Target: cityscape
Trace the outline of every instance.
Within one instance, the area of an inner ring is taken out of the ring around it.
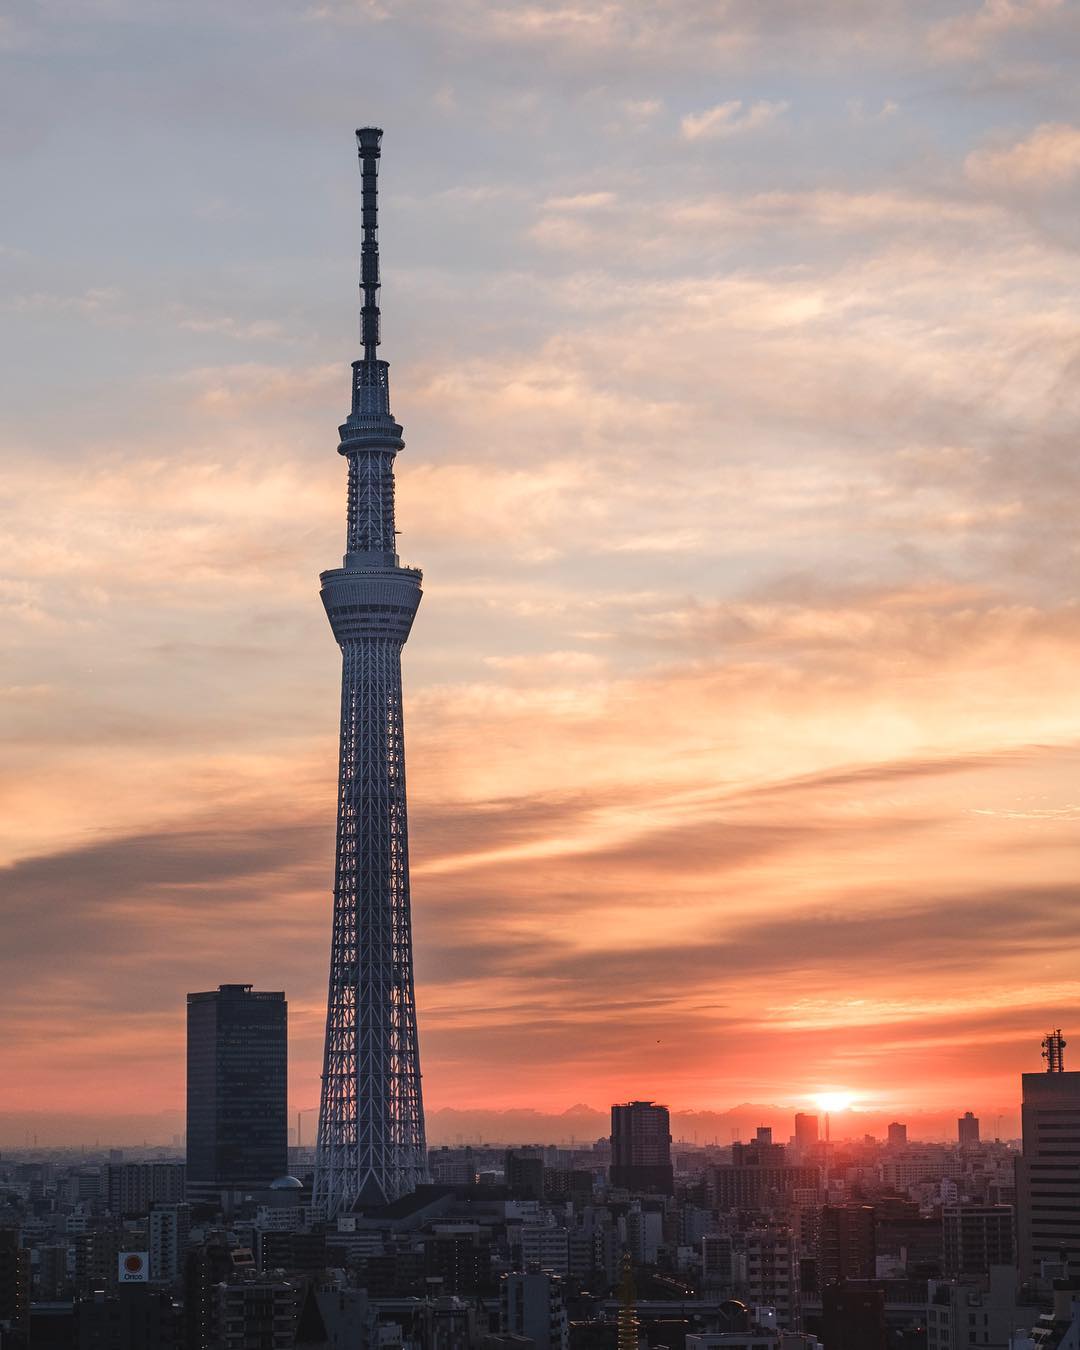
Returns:
[[[0,323],[17,335],[3,436],[17,448],[8,495],[12,577],[0,579],[11,635],[0,905],[0,1350],[1080,1350],[1080,1075],[1068,1046],[1080,1008],[1075,922],[1074,487],[1076,321],[1061,293],[1074,270],[1080,107],[1069,67],[1080,27],[1060,0],[826,4],[812,22],[793,5],[468,3],[442,14],[429,0],[216,9],[112,0],[84,16],[58,9],[0,22],[0,59],[22,100],[37,65],[68,113],[91,80],[90,142],[112,122],[121,148],[100,169],[72,168],[87,214],[72,234],[51,208],[60,114],[4,150],[20,187],[0,259],[16,285]],[[341,111],[370,105],[383,119],[355,129],[356,172],[341,153]],[[85,289],[60,296],[51,258],[94,273]],[[35,382],[55,360],[72,384],[47,408]],[[231,147],[258,120],[262,137],[249,169]],[[177,120],[175,168],[147,149]],[[341,253],[358,254],[358,303],[347,298]]]

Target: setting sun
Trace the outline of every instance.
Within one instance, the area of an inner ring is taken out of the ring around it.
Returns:
[[[843,1111],[849,1108],[855,1100],[854,1094],[840,1091],[830,1091],[814,1095],[813,1099],[820,1110],[832,1113]]]

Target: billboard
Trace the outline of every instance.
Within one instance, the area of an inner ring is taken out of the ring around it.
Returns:
[[[147,1252],[120,1252],[118,1260],[118,1277],[119,1283],[136,1283],[147,1282],[149,1277],[149,1258]]]

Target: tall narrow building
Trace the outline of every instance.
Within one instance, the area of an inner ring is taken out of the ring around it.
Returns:
[[[268,1186],[287,1171],[287,1004],[282,991],[257,991],[249,984],[226,984],[213,991],[187,994],[187,1199],[197,1203],[227,1203],[224,1197]],[[123,1164],[109,1168],[109,1203],[115,1214],[138,1212],[153,1200],[178,1201],[178,1169],[161,1164]]]
[[[1017,1230],[1018,1263],[1022,1279],[1039,1279],[1044,1264],[1053,1265],[1064,1260],[1076,1267],[1080,1262],[1080,1170],[1076,1164],[1080,1148],[1080,1071],[1064,1071],[1064,1040],[1059,1030],[1054,1030],[1043,1040],[1043,1056],[1047,1062],[1046,1072],[1022,1074],[1022,1155],[1016,1160]]]
[[[335,884],[325,1045],[313,1204],[327,1217],[358,1207],[392,1202],[426,1180],[426,1157],[413,977],[400,654],[421,599],[421,571],[400,564],[396,551],[393,463],[403,444],[402,429],[390,413],[388,362],[376,358],[380,339],[377,183],[382,131],[367,127],[356,132],[362,177],[361,328],[363,358],[352,365],[351,411],[340,431],[339,451],[348,464],[347,539],[342,567],[322,573],[321,597],[343,658]]]

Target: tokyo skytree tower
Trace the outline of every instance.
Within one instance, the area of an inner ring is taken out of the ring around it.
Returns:
[[[342,567],[321,573],[321,597],[343,658],[336,861],[328,1002],[313,1204],[326,1218],[362,1206],[392,1202],[426,1180],[426,1155],[413,975],[402,703],[401,654],[421,598],[421,571],[400,565],[396,550],[393,463],[403,445],[402,430],[390,413],[388,363],[375,355],[380,340],[377,181],[382,131],[367,127],[356,132],[362,177],[361,323],[363,358],[353,363],[351,411],[340,431],[339,451],[348,462],[347,545]]]

